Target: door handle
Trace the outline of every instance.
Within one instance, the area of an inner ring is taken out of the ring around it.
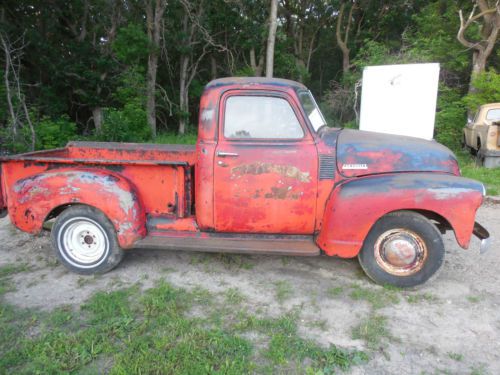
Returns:
[[[224,157],[236,157],[240,155],[237,153],[230,152],[218,151],[217,154],[217,156]]]

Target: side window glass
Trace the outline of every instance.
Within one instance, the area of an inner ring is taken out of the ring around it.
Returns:
[[[283,98],[264,96],[231,96],[226,100],[225,109],[224,134],[225,138],[240,139],[244,138],[271,139],[298,139],[303,138],[304,133],[296,116],[290,104]]]
[[[492,109],[487,112],[486,120],[495,121],[496,121],[500,120],[500,109]]]

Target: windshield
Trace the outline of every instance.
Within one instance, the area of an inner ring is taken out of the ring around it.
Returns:
[[[298,93],[299,99],[304,110],[309,119],[315,131],[318,131],[321,127],[326,125],[326,122],[310,91],[302,91]]]

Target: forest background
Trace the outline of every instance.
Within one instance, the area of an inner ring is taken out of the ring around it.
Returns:
[[[64,146],[70,140],[125,141],[171,143],[195,143],[198,104],[204,85],[214,78],[229,76],[273,76],[301,81],[311,89],[331,126],[357,128],[361,77],[364,66],[399,63],[438,62],[441,68],[435,130],[435,138],[458,153],[465,174],[485,181],[493,194],[500,194],[500,171],[487,172],[473,166],[472,160],[460,148],[463,127],[478,105],[489,102],[500,102],[499,48],[500,6],[497,0],[362,0],[348,1],[326,0],[53,0],[42,1],[4,0],[0,10],[0,150],[3,154]]]

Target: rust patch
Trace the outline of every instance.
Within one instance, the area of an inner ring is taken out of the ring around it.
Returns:
[[[310,182],[310,176],[308,172],[304,172],[300,171],[297,167],[288,165],[279,165],[271,163],[250,163],[252,164],[247,164],[236,167],[231,170],[232,176],[240,177],[247,174],[254,175],[258,175],[268,173],[275,173],[288,178],[296,179],[301,182]]]
[[[266,193],[264,197],[267,199],[285,199],[298,200],[301,194],[293,193],[292,194],[291,187],[271,187],[271,191],[270,193]]]

